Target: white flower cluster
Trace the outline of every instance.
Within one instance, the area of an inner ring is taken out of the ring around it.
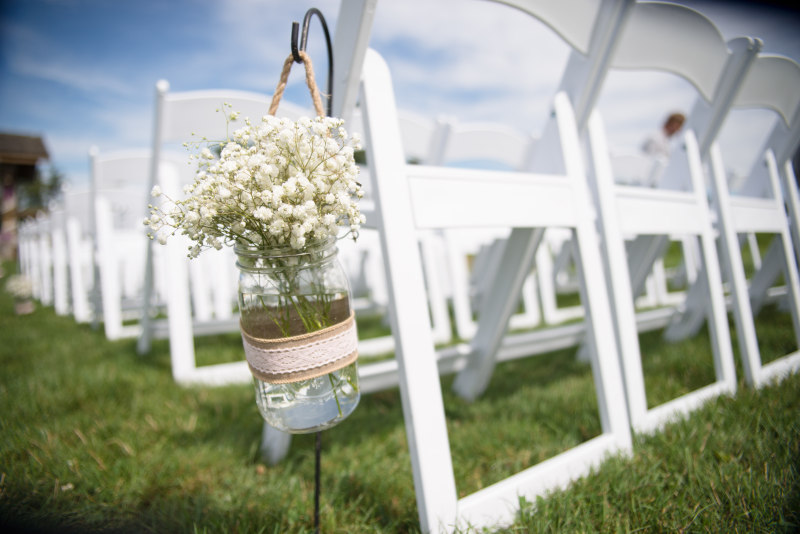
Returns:
[[[355,238],[364,219],[356,202],[364,195],[357,180],[358,168],[354,159],[354,151],[360,148],[358,136],[347,136],[341,119],[327,117],[303,118],[296,121],[267,115],[256,125],[245,119],[243,127],[234,131],[231,137],[218,145],[221,149],[218,158],[207,145],[191,157],[198,160],[198,171],[194,183],[186,187],[187,198],[183,200],[168,199],[159,207],[151,208],[151,217],[144,221],[164,244],[168,236],[180,231],[196,242],[188,254],[194,258],[205,248],[221,248],[223,244],[237,243],[266,248],[287,245],[300,250],[309,243],[335,237],[341,225],[348,225]],[[162,196],[157,186],[152,192],[153,196]],[[230,121],[238,115],[234,112],[225,117]]]
[[[12,295],[15,299],[22,300],[27,299],[32,297],[33,287],[31,280],[26,276],[21,274],[17,274],[9,277],[6,281],[5,287],[7,292]]]

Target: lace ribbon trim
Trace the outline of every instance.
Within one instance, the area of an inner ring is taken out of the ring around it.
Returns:
[[[318,377],[342,368],[356,361],[358,354],[358,339],[354,315],[352,311],[348,319],[324,329],[295,336],[271,339],[257,338],[250,335],[241,327],[245,355],[252,374],[262,381],[273,383],[288,383]]]

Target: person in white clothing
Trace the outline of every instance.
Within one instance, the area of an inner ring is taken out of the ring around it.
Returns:
[[[668,158],[671,150],[671,141],[674,135],[680,131],[685,121],[685,115],[677,112],[669,115],[666,119],[661,129],[660,129],[649,136],[642,145],[643,152],[653,157]]]

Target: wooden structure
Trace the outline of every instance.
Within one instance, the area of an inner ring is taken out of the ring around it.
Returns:
[[[18,210],[16,189],[18,184],[32,182],[36,177],[35,169],[39,160],[50,158],[41,138],[37,136],[30,136],[7,133],[0,133],[0,183],[2,183],[2,220],[0,224],[0,259],[14,259],[16,255]]]

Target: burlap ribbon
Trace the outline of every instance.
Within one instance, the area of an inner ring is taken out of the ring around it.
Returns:
[[[345,320],[318,331],[286,337],[282,337],[276,327],[264,329],[264,325],[255,329],[262,337],[257,337],[253,331],[247,332],[243,321],[241,325],[241,331],[246,360],[253,375],[262,381],[279,384],[299,381],[318,377],[347,366],[356,361],[358,356],[358,339],[354,313],[351,312]],[[265,324],[269,323],[265,311]]]

